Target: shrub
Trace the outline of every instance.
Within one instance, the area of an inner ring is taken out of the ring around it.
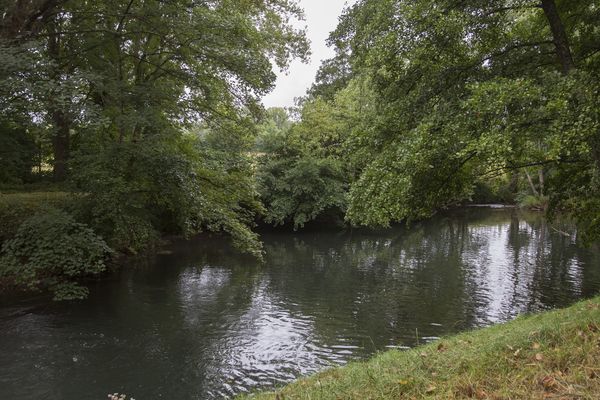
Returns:
[[[64,192],[26,192],[20,193],[0,194],[0,245],[4,241],[13,237],[16,233],[19,227],[26,219],[39,212],[46,207],[50,206],[61,209],[70,209],[72,200],[68,193]]]
[[[257,177],[261,197],[267,209],[264,219],[268,223],[276,226],[288,223],[293,223],[294,229],[302,228],[305,224],[328,212],[344,214],[346,189],[345,191],[344,177],[340,163],[332,158],[317,158],[309,156],[288,157],[275,155],[262,158]]]
[[[523,194],[518,197],[519,207],[526,209],[534,210],[543,211],[547,210],[548,206],[548,196],[536,196],[527,194]]]
[[[33,290],[48,289],[54,294],[54,300],[66,300],[84,298],[88,293],[88,289],[78,284],[79,279],[103,272],[106,268],[105,262],[112,251],[100,236],[95,234],[93,230],[84,224],[76,222],[69,214],[54,208],[47,208],[24,221],[18,229],[14,237],[4,243],[0,252],[0,275],[12,280],[18,285]]]

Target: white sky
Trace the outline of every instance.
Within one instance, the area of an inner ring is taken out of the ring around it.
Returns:
[[[286,107],[293,106],[295,97],[303,96],[313,82],[322,60],[330,58],[334,55],[334,51],[326,46],[325,42],[330,32],[334,30],[338,22],[338,18],[346,5],[353,4],[355,0],[299,0],[298,3],[305,11],[305,20],[300,23],[299,27],[307,26],[307,36],[310,41],[311,53],[311,59],[309,64],[304,64],[297,60],[293,60],[286,74],[276,70],[278,76],[275,89],[262,99],[265,107]]]

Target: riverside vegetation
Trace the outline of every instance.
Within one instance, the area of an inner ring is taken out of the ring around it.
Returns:
[[[261,259],[263,251],[255,224],[285,225],[298,229],[313,221],[361,226],[382,226],[432,217],[439,210],[470,202],[510,202],[545,211],[550,218],[568,217],[577,224],[576,240],[587,245],[597,242],[600,237],[600,2],[585,0],[493,0],[488,2],[448,0],[360,0],[346,8],[329,40],[336,55],[322,64],[313,86],[293,109],[263,109],[259,101],[275,84],[272,62],[284,70],[293,58],[308,59],[306,34],[292,23],[303,16],[301,8],[293,0],[132,1],[23,0],[1,2],[0,11],[0,288],[50,291],[58,301],[82,298],[89,293],[84,282],[104,274],[117,254],[134,254],[154,245],[163,235],[190,236],[205,230],[229,235],[237,248]],[[265,397],[286,398],[340,397],[377,398],[408,396],[497,398],[543,396],[591,398],[598,392],[598,299],[567,309],[452,338],[414,351],[385,353],[366,364],[354,364],[301,381]]]
[[[103,272],[114,254],[140,252],[165,235],[189,236],[204,230],[228,234],[240,250],[262,257],[261,243],[253,228],[257,221],[299,228],[314,220],[353,225],[381,226],[430,217],[439,210],[467,202],[512,202],[576,220],[580,242],[591,243],[600,238],[600,47],[600,7],[597,1],[532,0],[456,1],[361,0],[346,9],[328,41],[337,54],[322,64],[313,86],[295,108],[263,110],[259,101],[275,84],[271,62],[284,69],[293,58],[307,59],[308,45],[304,31],[294,28],[291,21],[302,18],[302,9],[292,0],[187,2],[103,0],[92,2],[30,0],[3,2],[0,24],[0,153],[1,285],[54,291],[56,299],[84,297],[87,289],[78,283]],[[44,242],[50,231],[60,246],[49,246],[61,254],[81,254],[81,268],[72,269],[69,262],[59,263],[52,250],[36,251],[36,260],[25,258],[30,241]],[[88,239],[100,247],[85,247]]]

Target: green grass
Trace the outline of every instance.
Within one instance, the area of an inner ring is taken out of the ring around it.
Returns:
[[[70,194],[66,192],[58,191],[43,191],[41,192],[27,192],[5,193],[0,193],[0,201],[5,202],[11,204],[37,204],[45,202],[49,202],[60,201],[66,199]]]
[[[444,399],[600,399],[600,297],[579,303],[565,309],[517,318],[512,322],[458,335],[407,351],[388,351],[364,362],[355,362],[343,367],[329,369],[310,377],[298,380],[273,393],[258,393],[241,398],[267,399]]]

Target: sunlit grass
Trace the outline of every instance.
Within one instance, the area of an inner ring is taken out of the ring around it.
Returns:
[[[520,318],[508,323],[458,335],[407,351],[391,351],[383,353],[366,362],[355,362],[343,367],[330,369],[314,376],[299,380],[273,393],[256,394],[249,397],[259,399],[429,399],[600,399],[600,296],[592,300],[581,302],[569,308]]]
[[[62,200],[68,197],[71,193],[59,191],[43,191],[41,192],[27,192],[5,193],[0,193],[0,200],[9,203],[38,203],[46,201]]]

